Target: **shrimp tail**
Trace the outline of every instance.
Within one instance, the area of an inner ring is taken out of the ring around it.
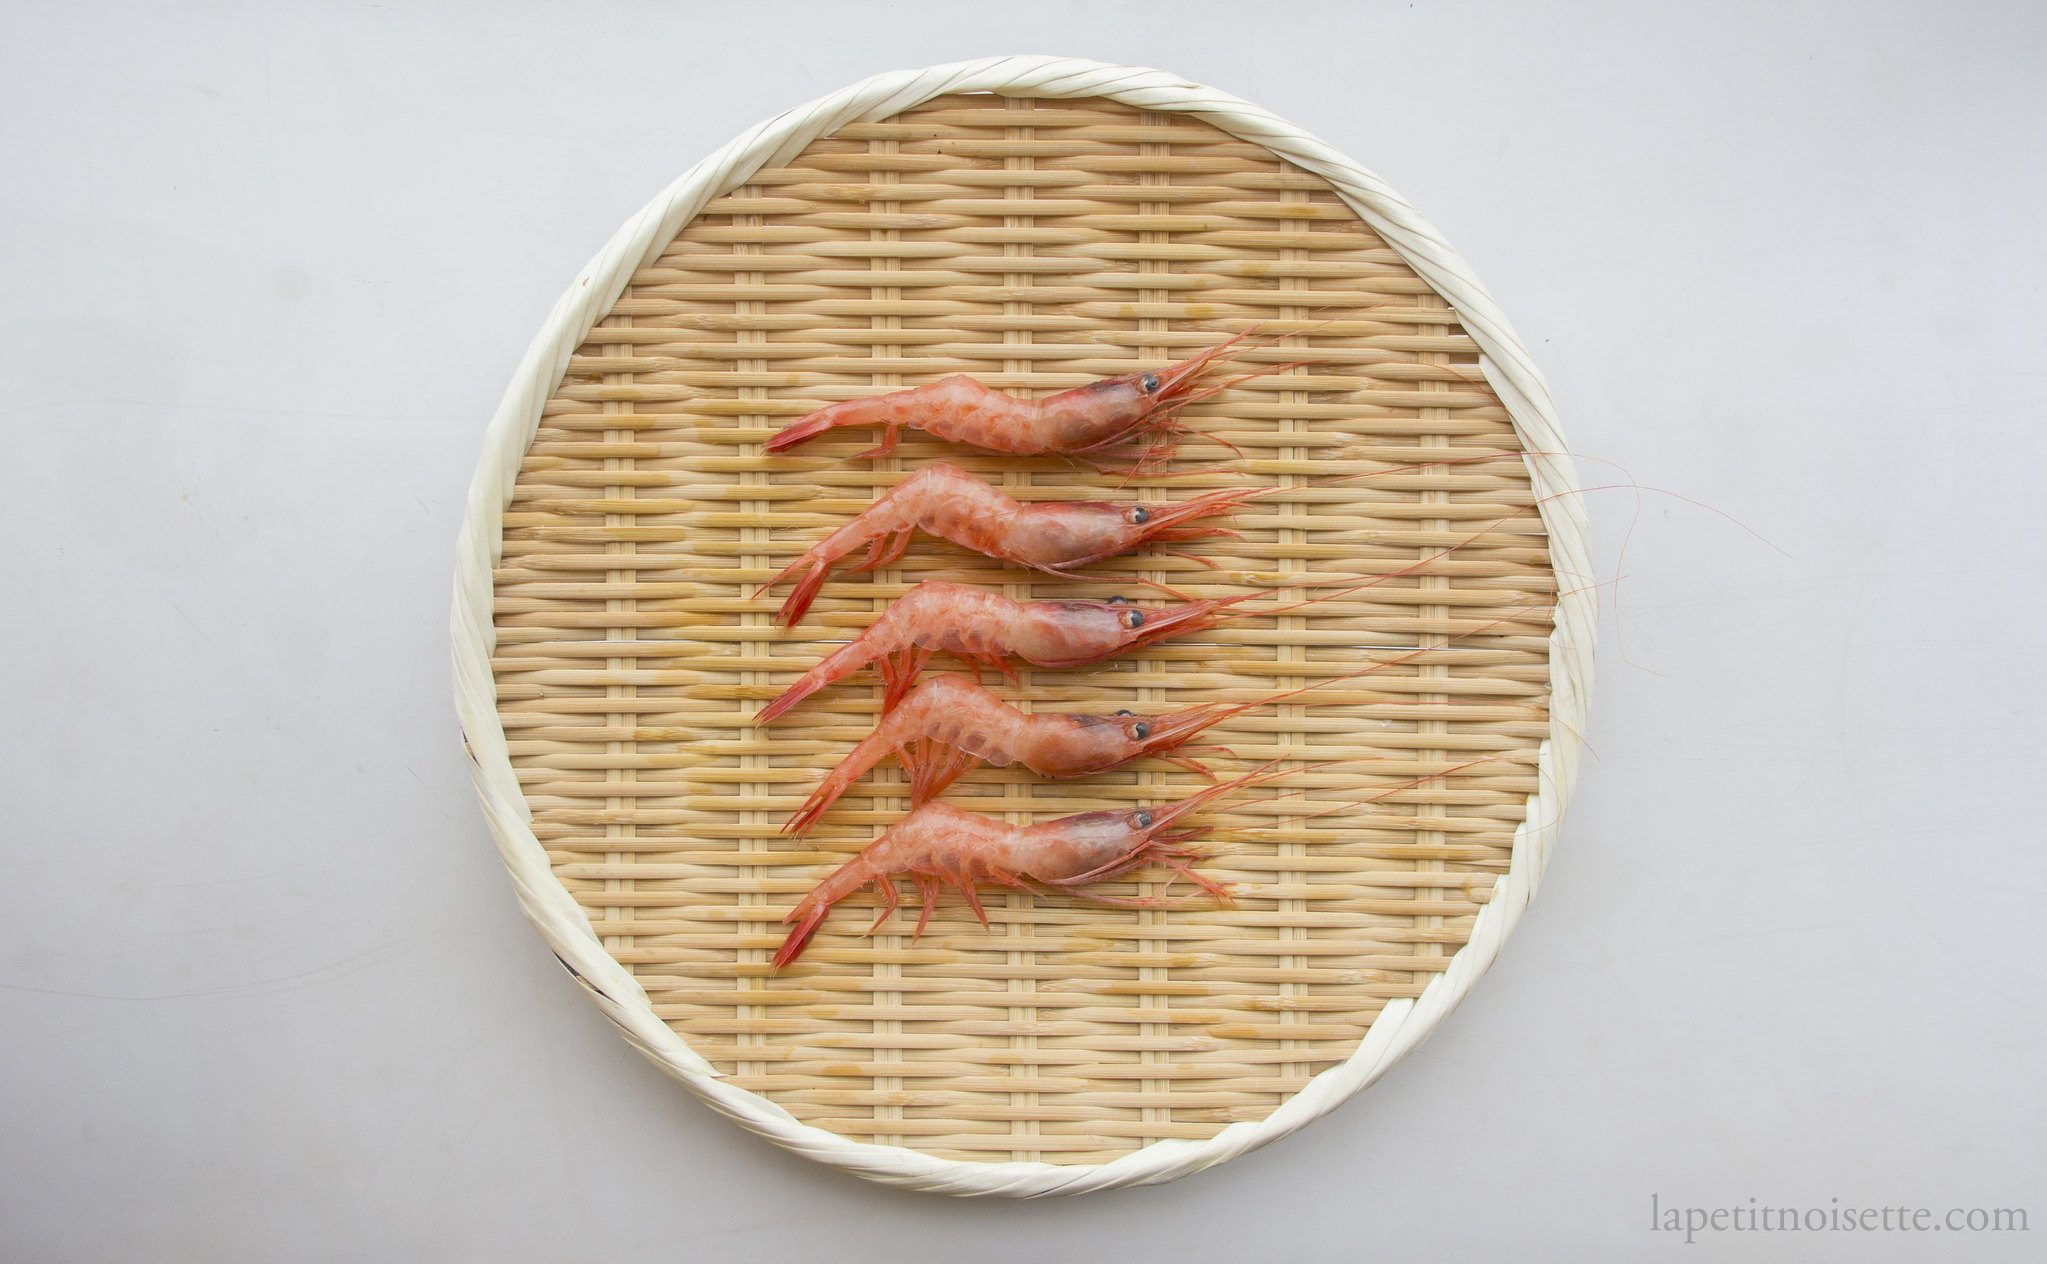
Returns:
[[[777,615],[778,620],[784,627],[792,627],[801,620],[820,591],[829,573],[829,564],[820,562],[813,567],[796,586],[785,600]]]
[[[783,452],[836,428],[883,424],[888,426],[887,446],[893,448],[896,425],[876,416],[877,408],[874,398],[858,398],[833,404],[809,414],[786,426],[766,441],[765,448],[770,453]]]
[[[816,787],[800,809],[784,824],[782,832],[792,836],[801,836],[813,827],[840,797],[863,775],[887,756],[897,741],[889,731],[889,721],[885,720],[861,740],[853,749]]]
[[[782,827],[782,833],[798,838],[808,832],[852,784],[886,752],[871,734],[817,786],[802,806]]]
[[[754,717],[754,724],[765,724],[781,715],[830,682],[823,671],[824,663],[806,673],[782,693],[757,712]]]
[[[837,768],[816,788],[802,806],[784,825],[781,832],[792,837],[799,837],[808,832],[857,777],[859,770],[852,769],[849,761]]]
[[[768,452],[772,453],[785,451],[835,428],[839,423],[834,416],[832,407],[811,414],[785,427],[767,440],[765,447]]]
[[[772,959],[772,969],[778,971],[786,967],[802,953],[823,923],[829,911],[829,905],[822,901],[809,904]]]
[[[808,564],[812,567],[785,600],[776,617],[777,621],[786,626],[794,626],[808,610],[829,574],[831,565],[831,559],[818,557],[813,551],[800,556],[786,568],[764,584],[753,594],[757,599],[787,579],[800,568]]]
[[[754,724],[765,724],[789,710],[817,691],[849,675],[867,662],[867,647],[857,638],[811,668],[754,716]]]
[[[785,427],[766,442],[766,450],[772,453],[785,451],[832,429],[844,427],[879,427],[884,429],[883,439],[877,446],[858,455],[857,459],[885,456],[895,450],[902,426],[922,424],[914,419],[918,409],[941,404],[949,388],[956,388],[964,379],[948,378],[935,383],[879,395],[841,401],[814,412]]]
[[[783,714],[817,691],[851,674],[873,659],[871,646],[862,638],[843,646],[811,669],[755,715],[754,724],[764,724]],[[914,647],[880,656],[879,666],[888,684],[883,706],[884,713],[896,706],[913,682],[932,651]]]
[[[864,851],[844,863],[809,892],[781,919],[785,923],[796,923],[772,959],[772,968],[779,971],[798,957],[824,922],[833,906],[876,880],[887,883],[887,875],[875,868],[869,851]]]

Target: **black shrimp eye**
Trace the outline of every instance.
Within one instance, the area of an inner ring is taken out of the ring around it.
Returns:
[[[1135,507],[1130,512],[1130,520],[1135,524],[1143,524],[1147,522],[1150,516],[1148,509],[1141,507]]]
[[[1124,710],[1120,710],[1114,713],[1116,716],[1125,717],[1135,715],[1132,711],[1126,709]]]
[[[1141,610],[1133,609],[1128,612],[1127,619],[1128,626],[1133,629],[1142,627],[1144,623],[1144,614]]]
[[[1107,599],[1106,604],[1113,605],[1128,605],[1128,598],[1119,595],[1113,596]]]
[[[1139,383],[1141,391],[1148,394],[1156,392],[1160,385],[1159,379],[1156,374],[1147,373],[1140,378]]]
[[[1141,721],[1133,726],[1132,732],[1134,737],[1139,740],[1143,740],[1149,737],[1150,729],[1149,724]]]
[[[1153,817],[1151,813],[1145,811],[1141,811],[1135,814],[1135,821],[1138,827],[1146,829],[1150,828],[1153,822]]]

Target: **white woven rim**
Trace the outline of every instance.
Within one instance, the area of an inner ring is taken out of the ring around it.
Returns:
[[[1315,1120],[1373,1082],[1427,1037],[1489,967],[1535,892],[1577,771],[1577,745],[1589,702],[1596,605],[1588,588],[1561,597],[1551,638],[1551,730],[1538,751],[1538,786],[1514,835],[1510,866],[1475,921],[1470,939],[1417,998],[1389,1001],[1349,1060],[1320,1074],[1263,1121],[1233,1123],[1206,1141],[1164,1140],[1101,1165],[947,1161],[905,1148],[862,1143],[801,1123],[772,1101],[732,1085],[656,1015],[642,987],[604,948],[573,896],[555,879],[519,786],[495,704],[492,571],[501,554],[502,518],[543,409],[575,350],[618,298],[635,270],[653,259],[707,203],[848,123],[881,119],[947,93],[983,91],[1052,98],[1106,97],[1144,109],[1192,114],[1326,178],[1349,206],[1447,300],[1482,352],[1481,367],[1531,455],[1526,458],[1558,575],[1590,576],[1589,535],[1574,468],[1564,444],[1545,382],[1497,306],[1463,260],[1421,215],[1377,177],[1313,136],[1251,103],[1156,70],[1040,56],[1015,56],[881,74],[755,126],[692,167],[624,225],[579,275],[532,342],[488,427],[458,544],[452,624],[455,699],[482,807],[527,916],[604,1013],[644,1055],[733,1121],[795,1152],[881,1183],[959,1195],[1044,1196],[1171,1181],[1274,1141]]]

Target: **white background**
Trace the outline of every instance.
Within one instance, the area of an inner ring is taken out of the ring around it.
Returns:
[[[2033,5],[1671,8],[1321,4],[832,4],[7,6],[0,23],[0,445],[9,482],[0,607],[0,1258],[8,1261],[1229,1259],[2038,1258],[2047,1245],[2042,778],[2043,526],[2047,26]],[[1504,304],[1551,379],[1573,447],[1733,516],[1784,550],[1672,496],[1595,495],[1602,576],[1627,575],[1606,621],[1587,769],[1541,896],[1489,978],[1419,1054],[1335,1115],[1267,1150],[1165,1188],[1023,1205],[892,1193],[781,1153],[717,1118],[629,1051],[522,922],[475,806],[451,716],[445,633],[454,536],[485,418],[553,299],[622,220],[695,159],[757,120],[875,72],[1012,51],[1157,65],[1267,105],[1380,172],[1438,223]],[[1696,1246],[1650,1229],[1652,1196],[1682,1205],[2027,1207],[2030,1234],[1724,1235]]]

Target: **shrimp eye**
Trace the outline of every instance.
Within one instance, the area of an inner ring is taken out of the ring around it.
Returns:
[[[1140,378],[1138,384],[1142,392],[1147,394],[1154,393],[1159,389],[1160,383],[1156,374],[1147,373]]]
[[[1135,739],[1142,740],[1148,738],[1150,731],[1150,726],[1146,723],[1141,721],[1133,726],[1132,732]]]
[[[1113,596],[1107,599],[1106,604],[1113,605],[1128,605],[1128,598],[1119,595]]]
[[[1127,613],[1127,625],[1133,629],[1142,627],[1144,623],[1144,614],[1142,610],[1132,609]]]
[[[1140,525],[1146,523],[1150,516],[1148,509],[1141,507],[1135,507],[1130,512],[1130,521]]]
[[[1134,819],[1137,826],[1142,829],[1147,829],[1151,827],[1153,822],[1153,815],[1146,811],[1140,811],[1135,814]]]
[[[1135,715],[1132,711],[1126,709],[1124,710],[1120,710],[1114,713],[1116,716],[1125,717]]]

